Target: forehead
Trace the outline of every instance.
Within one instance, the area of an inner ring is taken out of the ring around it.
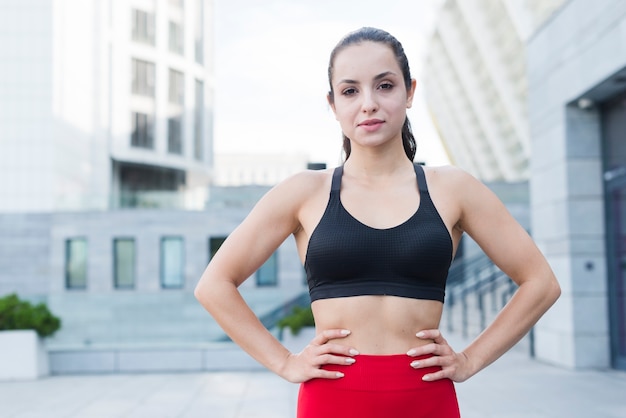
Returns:
[[[348,46],[341,50],[335,57],[333,68],[333,83],[345,79],[357,80],[369,78],[385,72],[391,71],[401,76],[401,70],[392,49],[383,43],[367,41],[361,43]]]

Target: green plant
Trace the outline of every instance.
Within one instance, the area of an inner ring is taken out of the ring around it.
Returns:
[[[290,328],[292,335],[298,335],[300,331],[303,327],[315,325],[313,316],[312,311],[310,307],[303,308],[298,306],[295,306],[290,314],[282,318],[277,324],[281,331],[285,328]]]
[[[0,330],[16,330],[31,329],[37,332],[40,337],[46,337],[53,335],[61,326],[61,320],[52,314],[44,303],[34,305],[27,301],[20,300],[17,295],[14,293],[0,298]]]

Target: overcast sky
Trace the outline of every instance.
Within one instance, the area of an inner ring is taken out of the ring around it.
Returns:
[[[304,154],[310,156],[310,161],[325,162],[332,167],[340,162],[341,142],[341,131],[326,101],[328,60],[331,50],[343,35],[362,26],[373,26],[386,30],[399,39],[405,49],[411,66],[412,76],[418,80],[418,89],[413,108],[408,112],[418,144],[416,160],[426,161],[430,165],[448,164],[447,159],[422,102],[420,83],[420,69],[428,38],[431,34],[436,11],[442,0],[236,0],[215,0],[215,152],[220,153]]]

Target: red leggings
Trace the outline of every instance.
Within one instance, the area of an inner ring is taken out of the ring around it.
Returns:
[[[356,362],[352,365],[325,365],[324,369],[344,372],[344,377],[335,380],[329,379],[313,379],[300,385],[297,418],[431,418],[460,418],[455,389],[452,381],[448,379],[431,382],[422,381],[423,375],[437,371],[438,367],[422,369],[413,369],[409,364],[416,359],[402,354],[382,356],[361,355],[355,356]]]

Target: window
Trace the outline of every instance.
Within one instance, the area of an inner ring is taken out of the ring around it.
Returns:
[[[154,63],[136,59],[132,59],[132,94],[148,97],[155,97],[155,67]]]
[[[195,15],[194,36],[194,43],[195,61],[200,64],[204,64],[204,0],[196,0],[196,11]]]
[[[277,266],[277,254],[273,253],[269,259],[257,270],[256,275],[256,286],[276,286],[278,283],[277,275],[278,271]]]
[[[142,148],[153,149],[154,145],[153,124],[154,124],[153,119],[150,115],[133,111],[131,115],[132,119],[132,123],[131,146]]]
[[[135,240],[132,238],[116,238],[113,242],[114,264],[114,284],[115,288],[133,288],[135,284]]]
[[[168,152],[174,154],[182,154],[182,131],[181,127],[182,125],[181,118],[179,115],[178,117],[168,118]]]
[[[209,240],[209,261],[213,258],[219,249],[226,239],[226,237],[211,237]]]
[[[199,80],[195,80],[195,103],[194,126],[194,158],[199,161],[203,161],[203,153],[204,149],[203,144],[203,122],[204,100],[204,89],[203,82]]]
[[[183,55],[184,49],[183,28],[181,24],[171,21],[169,23],[169,50],[174,53],[181,55]]]
[[[184,284],[184,242],[182,237],[163,237],[161,240],[161,286],[164,288],[182,288]]]
[[[169,102],[173,104],[177,104],[184,105],[184,75],[182,72],[170,69],[169,72]]]
[[[155,43],[155,14],[144,11],[133,9],[131,18],[132,22],[132,40],[138,42],[154,45]]]
[[[87,240],[84,238],[74,238],[66,240],[65,270],[66,286],[69,289],[85,289],[87,284]]]

